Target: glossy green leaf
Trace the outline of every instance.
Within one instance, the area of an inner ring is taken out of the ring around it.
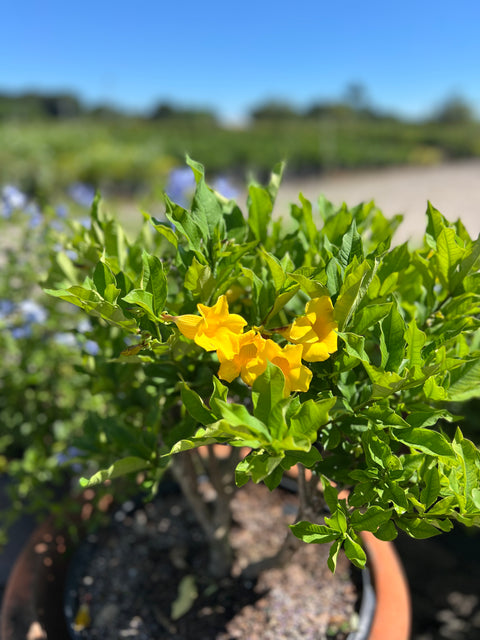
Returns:
[[[395,304],[390,310],[389,314],[385,317],[381,323],[381,335],[382,367],[387,371],[394,371],[398,372],[401,363],[405,355],[405,344],[404,340],[405,324]]]
[[[334,541],[339,535],[338,531],[333,530],[329,527],[305,521],[301,521],[290,526],[291,530],[296,537],[308,543],[326,543]]]
[[[107,469],[99,471],[89,478],[81,478],[80,481],[81,486],[85,488],[95,486],[103,483],[107,480],[114,479],[121,476],[147,469],[151,464],[145,459],[133,456],[129,456],[116,461]]]
[[[344,545],[345,554],[350,561],[357,567],[361,569],[365,566],[367,558],[365,552],[360,544],[351,537],[348,534],[344,541]]]
[[[410,429],[403,429],[399,430],[395,429],[393,434],[396,439],[406,445],[430,455],[439,456],[445,456],[450,457],[455,455],[451,445],[444,435],[432,430],[423,428],[412,428]]]
[[[202,425],[207,425],[215,422],[216,417],[208,408],[204,403],[200,396],[185,383],[181,383],[181,395],[183,404],[189,413],[196,421]]]

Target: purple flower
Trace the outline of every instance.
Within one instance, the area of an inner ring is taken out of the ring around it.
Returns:
[[[0,319],[6,318],[8,316],[13,312],[15,307],[14,303],[10,300],[6,299],[0,299]]]
[[[36,203],[29,203],[27,207],[26,206],[25,211],[30,217],[29,224],[30,228],[36,228],[41,224],[43,220],[43,216],[40,209]]]
[[[214,180],[213,185],[214,190],[218,192],[225,197],[229,199],[235,199],[238,195],[238,191],[228,178],[224,176],[219,176]]]
[[[90,229],[91,227],[91,219],[86,217],[83,217],[78,220],[78,222],[86,229]]]
[[[60,220],[52,220],[50,224],[51,228],[55,230],[56,231],[63,231],[64,227],[64,225],[62,221]]]
[[[191,169],[187,167],[182,167],[178,168],[175,168],[170,172],[165,190],[166,194],[170,199],[184,208],[188,206],[192,195],[195,189],[195,180],[194,175]]]
[[[23,209],[27,204],[27,196],[16,187],[12,185],[5,185],[2,190],[2,215],[9,218],[14,209]]]
[[[19,303],[18,307],[22,315],[24,320],[27,324],[38,323],[40,324],[46,321],[47,317],[47,311],[40,305],[33,300],[28,300],[28,299]]]
[[[84,207],[89,208],[92,204],[93,200],[95,196],[95,189],[91,185],[79,182],[76,182],[71,185],[68,190],[68,193],[73,200],[78,204]]]
[[[31,326],[29,325],[25,325],[21,326],[15,327],[11,329],[11,334],[14,339],[20,339],[28,337],[30,337],[32,332],[31,330]]]
[[[53,339],[56,344],[67,347],[79,347],[75,337],[72,333],[66,332],[58,332],[54,334]]]
[[[83,452],[76,447],[72,446],[65,451],[57,453],[56,456],[57,462],[62,465],[71,463],[72,459],[82,456]],[[71,464],[73,472],[78,472],[82,470],[82,465],[78,463]]]
[[[91,340],[86,340],[85,344],[84,345],[84,349],[88,354],[92,356],[96,356],[99,352],[100,350],[99,346],[95,341]]]
[[[88,332],[92,330],[92,325],[89,319],[87,318],[82,318],[78,323],[76,329],[78,332],[83,334]]]
[[[60,218],[66,218],[68,214],[68,209],[67,205],[63,204],[58,204],[55,210],[56,211],[56,215]]]
[[[65,253],[70,260],[72,261],[76,261],[78,258],[78,254],[76,251],[72,250],[66,250]]]

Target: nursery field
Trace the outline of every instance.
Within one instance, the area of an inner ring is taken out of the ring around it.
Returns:
[[[250,172],[263,180],[278,160],[288,159],[287,176],[309,176],[341,169],[373,168],[406,165],[434,165],[446,161],[480,156],[480,122],[446,124],[409,122],[385,119],[372,120],[357,118],[338,119],[320,118],[256,121],[242,128],[225,127],[207,120],[152,120],[127,118],[105,120],[80,118],[69,120],[0,121],[0,184],[14,184],[28,193],[44,199],[76,182],[86,183],[105,192],[131,196],[155,195],[164,185],[167,176],[172,167],[183,164],[186,153],[204,164],[209,176],[224,175],[243,181]]]

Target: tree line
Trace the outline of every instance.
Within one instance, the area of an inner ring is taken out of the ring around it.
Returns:
[[[151,109],[142,113],[129,113],[116,106],[101,104],[92,107],[87,105],[75,94],[66,92],[54,93],[45,93],[33,91],[18,94],[0,93],[0,120],[65,120],[86,117],[95,120],[136,119],[158,121],[187,122],[215,126],[220,124],[218,116],[214,111],[205,108],[185,107],[162,100]],[[402,122],[402,117],[391,113],[385,112],[370,104],[362,86],[353,85],[347,89],[344,99],[316,101],[305,108],[297,107],[287,101],[277,100],[267,100],[252,108],[248,115],[250,122],[259,123],[313,120],[341,121],[356,120]],[[432,111],[425,121],[447,124],[471,123],[478,119],[472,105],[462,96],[451,96]]]

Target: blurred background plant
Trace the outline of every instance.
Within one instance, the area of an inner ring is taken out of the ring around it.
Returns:
[[[172,169],[181,166],[186,153],[202,159],[212,175],[225,175],[243,184],[247,173],[252,172],[263,180],[278,159],[287,158],[289,176],[317,175],[322,171],[411,164],[436,164],[443,161],[480,156],[480,124],[468,102],[458,97],[448,99],[427,117],[408,119],[382,111],[366,102],[346,96],[343,100],[318,102],[301,109],[287,103],[268,101],[252,108],[245,122],[233,125],[223,123],[215,113],[161,103],[149,112],[134,115],[104,107],[86,108],[75,95],[49,95],[28,93],[16,95],[0,94],[0,184],[15,184],[40,203],[67,190],[75,194],[74,185],[82,183],[101,190],[103,194],[120,199],[152,202],[158,199]]]

